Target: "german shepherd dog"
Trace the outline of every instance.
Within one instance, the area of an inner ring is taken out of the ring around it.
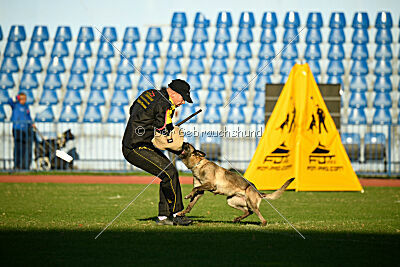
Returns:
[[[233,172],[221,167],[205,158],[205,153],[195,149],[190,143],[183,143],[183,151],[179,157],[186,166],[193,173],[194,187],[190,193],[184,199],[190,199],[190,202],[185,210],[181,212],[181,215],[189,213],[195,204],[204,193],[204,191],[209,191],[216,194],[226,195],[228,205],[245,213],[232,221],[238,222],[255,212],[261,221],[261,225],[265,226],[267,222],[263,217],[259,210],[260,202],[264,199],[274,200],[279,198],[294,179],[294,178],[287,180],[281,188],[270,194],[260,193],[254,185],[237,173]]]

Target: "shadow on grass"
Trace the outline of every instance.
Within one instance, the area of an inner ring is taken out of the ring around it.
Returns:
[[[203,220],[204,216],[189,216],[190,219],[194,220],[194,224],[201,223],[210,223],[208,224],[222,223],[230,225],[258,225],[262,224],[260,222],[244,221],[238,223],[234,223],[231,219],[231,221],[225,220],[220,220],[204,219]],[[149,217],[147,218],[136,219],[139,221],[156,221],[157,217]]]
[[[399,235],[366,234],[341,232],[337,233],[328,233],[313,231],[303,232],[307,239],[303,240],[291,230],[284,231],[265,228],[249,229],[238,228],[233,231],[221,229],[186,227],[166,227],[126,231],[105,231],[99,239],[93,239],[99,231],[44,230],[30,231],[0,230],[0,248],[3,266],[14,265],[33,265],[46,263],[53,265],[128,265],[132,266],[149,265],[165,266],[170,265],[245,265],[326,265],[392,265],[398,261]]]

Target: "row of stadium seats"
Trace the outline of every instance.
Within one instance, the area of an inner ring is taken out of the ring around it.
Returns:
[[[363,147],[365,161],[381,161],[386,160],[386,148],[387,146],[386,141],[386,137],[384,133],[373,132],[369,132],[365,134],[363,142],[359,133],[342,133],[341,136],[342,141],[349,157],[352,162],[359,162],[361,158],[361,147]]]

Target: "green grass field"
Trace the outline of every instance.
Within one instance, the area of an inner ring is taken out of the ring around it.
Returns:
[[[153,221],[157,213],[158,185],[151,185],[97,240],[93,239],[146,185],[88,185],[66,184],[2,184],[0,186],[0,248],[2,265],[113,265],[148,266],[253,265],[298,265],[311,266],[332,265],[336,266],[351,265],[395,265],[398,260],[400,245],[400,188],[366,188],[365,193],[338,193],[286,192],[282,198],[271,203],[307,238],[303,240],[266,202],[262,203],[261,212],[269,223],[266,227],[260,227],[258,219],[254,214],[238,225],[231,222],[240,212],[229,207],[222,196],[217,196],[207,193],[189,215],[196,222],[190,227],[156,226]],[[182,185],[184,194],[192,190],[190,185]]]

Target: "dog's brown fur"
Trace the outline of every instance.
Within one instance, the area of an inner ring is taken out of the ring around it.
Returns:
[[[184,199],[191,199],[186,209],[179,214],[183,215],[189,213],[195,204],[204,193],[204,191],[209,191],[216,194],[226,195],[228,205],[244,212],[244,214],[234,219],[233,222],[238,222],[255,212],[261,221],[262,227],[268,222],[264,219],[259,210],[260,203],[263,198],[273,200],[279,198],[294,178],[288,179],[281,188],[270,194],[264,194],[259,192],[254,185],[238,174],[227,170],[210,161],[205,158],[205,153],[197,150],[190,143],[184,143],[182,154],[179,156],[185,165],[192,171],[194,180],[194,188]]]

